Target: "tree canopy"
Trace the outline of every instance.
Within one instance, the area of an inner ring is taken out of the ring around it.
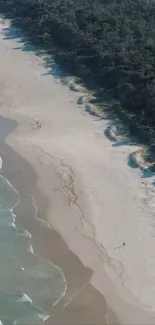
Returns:
[[[57,56],[60,62],[71,69],[76,74],[85,78],[93,77],[96,83],[100,86],[108,90],[120,101],[121,105],[131,112],[135,113],[141,123],[155,127],[155,2],[146,0],[77,0],[0,0],[1,11],[10,11],[14,17],[17,17],[20,25],[23,29],[35,35],[48,44],[55,42],[62,50]]]

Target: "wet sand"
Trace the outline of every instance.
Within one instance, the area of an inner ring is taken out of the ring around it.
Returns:
[[[49,200],[41,191],[37,186],[37,175],[32,166],[10,147],[3,143],[3,136],[5,135],[15,128],[16,124],[14,121],[1,117],[0,120],[1,138],[0,149],[0,153],[3,158],[2,175],[10,181],[17,190],[20,195],[20,204],[15,208],[16,218],[16,225],[20,227],[21,226],[32,234],[32,240],[31,240],[35,255],[42,256],[61,268],[64,272],[67,283],[67,291],[65,297],[54,307],[51,306],[51,312],[52,318],[50,318],[45,322],[48,324],[106,324],[108,323],[118,325],[116,317],[107,305],[105,298],[92,286],[90,282],[93,272],[90,268],[84,266],[76,255],[71,251],[58,233],[53,229],[48,227],[48,224],[40,221],[47,219],[47,212],[49,208]],[[32,194],[38,207],[38,218],[35,217],[34,203],[30,194]],[[53,178],[53,186],[58,186],[59,182],[56,175]],[[52,173],[52,169],[51,166],[46,175],[42,174],[42,178],[47,177],[48,172]],[[56,174],[54,170],[52,174]],[[49,300],[47,304],[51,304]]]

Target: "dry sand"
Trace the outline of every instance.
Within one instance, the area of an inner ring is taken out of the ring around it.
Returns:
[[[152,184],[153,178],[146,178],[145,184],[142,183],[141,172],[135,169],[131,169],[127,162],[128,156],[135,148],[126,146],[113,147],[111,142],[104,135],[106,123],[90,116],[84,112],[83,107],[76,104],[79,94],[71,92],[67,87],[61,84],[58,74],[53,75],[44,65],[42,58],[38,57],[16,37],[17,32],[7,25],[1,25],[0,44],[0,58],[1,62],[0,81],[0,114],[4,117],[9,117],[18,122],[18,128],[7,137],[6,143],[28,163],[32,166],[37,176],[34,181],[27,173],[24,179],[27,180],[27,188],[34,196],[39,208],[39,216],[46,219],[61,236],[64,242],[75,255],[67,260],[62,267],[67,267],[65,276],[70,280],[69,291],[64,299],[62,318],[67,317],[65,313],[73,306],[70,311],[71,319],[78,317],[79,306],[86,312],[83,322],[92,317],[90,312],[93,305],[97,307],[101,297],[94,287],[103,294],[108,304],[108,312],[111,308],[118,318],[120,323],[127,324],[155,324],[155,247],[154,224],[154,188]],[[44,214],[45,199],[41,200],[29,184],[34,182],[48,200],[48,212]],[[15,164],[14,171],[14,179],[23,175],[23,164]],[[78,256],[81,261],[81,273],[78,278],[71,275],[76,272],[76,260]],[[107,308],[104,299],[101,307],[94,309],[93,317],[101,312],[103,306],[106,314]],[[112,323],[112,313],[108,313],[107,322]],[[0,131],[5,133],[5,123],[1,125]],[[41,123],[42,128],[36,128],[37,120]],[[114,249],[123,243],[127,244],[121,248]],[[6,146],[1,153],[5,157]]]

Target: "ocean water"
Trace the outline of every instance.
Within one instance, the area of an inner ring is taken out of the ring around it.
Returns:
[[[31,234],[27,231],[21,228],[17,228],[16,223],[16,217],[13,211],[14,207],[20,202],[20,195],[7,179],[0,175],[0,324],[6,325],[23,324],[27,325],[32,324],[42,324],[50,316],[49,313],[48,306],[56,305],[59,300],[63,297],[66,291],[66,282],[62,270],[47,260],[39,256],[35,256],[33,250],[31,243]],[[0,166],[2,162],[0,158]]]

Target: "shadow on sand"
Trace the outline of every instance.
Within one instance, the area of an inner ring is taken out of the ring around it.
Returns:
[[[112,147],[117,147],[126,145],[130,146],[135,145],[143,146],[144,144],[149,146],[153,144],[152,143],[149,137],[149,142],[148,139],[147,132],[141,128],[137,127],[134,118],[126,112],[123,112],[119,105],[116,101],[112,99],[110,95],[102,90],[95,88],[94,92],[95,96],[95,99],[90,100],[88,104],[85,107],[85,111],[91,115],[98,120],[107,120],[108,124],[104,134],[112,143]],[[24,35],[24,32],[19,28],[11,25],[3,28],[3,40],[10,40],[14,39],[20,45],[15,47],[14,46],[14,50],[20,50],[25,52],[34,53],[38,56],[41,56],[43,60],[43,64],[46,70],[46,72],[42,75],[52,75],[55,79],[62,80],[67,77],[74,78],[70,75],[59,66],[55,61],[55,56],[58,52],[58,48],[53,45],[50,49],[45,45],[35,39],[31,35],[31,41],[28,36]],[[88,106],[92,106],[94,105],[98,106],[101,114],[94,110],[88,109]],[[135,164],[128,159],[128,165],[132,168],[136,168]],[[81,86],[81,80],[76,79],[76,84]],[[144,175],[148,175],[145,170]],[[59,48],[59,52],[61,51]]]
[[[40,56],[43,58],[43,62],[44,66],[47,71],[42,75],[52,75],[55,79],[60,79],[69,75],[61,69],[60,69],[59,65],[55,62],[54,58],[57,51],[56,47],[53,45],[50,49],[45,46],[35,39],[36,40],[30,41],[30,40],[28,36],[24,35],[24,33],[20,28],[13,26],[15,25],[9,25],[11,26],[4,27],[3,30],[3,39],[6,40],[14,40],[19,43],[19,46],[14,47],[14,50],[20,50],[25,52],[34,53],[38,56]]]

